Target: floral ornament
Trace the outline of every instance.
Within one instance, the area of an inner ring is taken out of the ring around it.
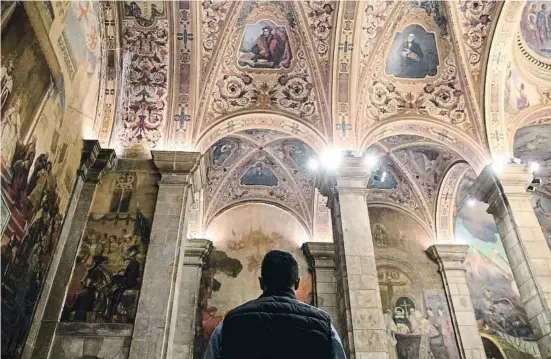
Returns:
[[[298,115],[302,117],[309,117],[315,114],[315,102],[313,90],[313,86],[307,74],[304,73],[291,75],[285,74],[279,77],[277,84],[270,90],[271,101],[279,107],[285,110],[289,110],[293,112],[298,112]]]
[[[246,107],[256,102],[257,98],[257,91],[253,84],[253,78],[246,74],[234,74],[232,75],[225,75],[215,83],[215,90],[213,94],[213,107],[214,111],[220,114],[223,114],[230,111]]]
[[[333,21],[334,5],[332,2],[322,1],[314,1],[310,0],[310,1],[303,3],[307,11],[307,19],[315,41],[318,56],[325,59],[328,57],[328,53]]]
[[[209,0],[201,2],[203,9],[201,14],[202,28],[203,32],[202,33],[203,59],[203,65],[205,68],[211,58],[214,48],[218,40],[219,33],[223,26],[231,4],[231,1],[216,1]]]
[[[128,147],[138,143],[146,143],[153,149],[161,138],[161,130],[165,116],[167,92],[168,40],[167,24],[159,21],[157,27],[145,30],[130,24],[124,25],[123,40],[125,57],[123,62],[127,72],[125,88],[127,89],[123,101],[122,127],[119,131],[119,138],[123,147]]]
[[[369,56],[371,48],[372,49],[377,37],[380,33],[393,7],[394,1],[377,1],[371,2],[372,1],[366,3],[365,14],[365,18],[362,35],[362,46],[361,53],[363,57]]]
[[[477,74],[480,72],[480,61],[488,35],[491,19],[492,21],[495,9],[495,1],[479,0],[459,0],[459,18],[463,33],[463,37],[467,46],[467,52],[469,64],[473,67]]]

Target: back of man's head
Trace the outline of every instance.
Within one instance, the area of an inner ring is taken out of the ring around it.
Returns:
[[[263,290],[276,290],[290,288],[296,288],[298,285],[298,266],[297,262],[291,253],[278,250],[272,250],[266,254],[262,262],[261,271],[262,282],[264,287]]]

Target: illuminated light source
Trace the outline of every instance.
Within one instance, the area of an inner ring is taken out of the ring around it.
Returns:
[[[331,170],[336,170],[339,166],[341,162],[342,158],[342,154],[340,150],[336,149],[328,149],[326,150],[325,150],[321,157],[321,163],[326,169]]]
[[[308,167],[310,170],[315,171],[318,169],[319,165],[319,161],[317,159],[313,158],[308,161]]]
[[[469,197],[466,202],[469,207],[474,207],[476,203],[476,200],[474,198],[470,197]]]
[[[529,162],[529,167],[532,172],[534,172],[538,171],[540,167],[539,163],[532,161],[533,162]]]
[[[380,182],[384,182],[387,176],[387,172],[383,172],[381,177]]]
[[[497,156],[496,155],[495,160],[492,164],[492,170],[493,170],[495,174],[501,174],[503,171],[505,167],[505,164],[509,162],[504,156]]]
[[[379,161],[378,157],[376,155],[370,154],[371,155],[367,155],[365,159],[365,164],[370,168],[376,166]]]

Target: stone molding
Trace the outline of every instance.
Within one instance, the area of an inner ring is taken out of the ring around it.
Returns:
[[[83,145],[80,164],[77,174],[85,181],[94,182],[99,182],[104,173],[109,170],[116,167],[117,159],[114,149],[102,149],[98,140],[84,140]]]
[[[213,248],[212,241],[205,239],[192,238],[194,239],[187,239],[185,243],[184,258],[184,265],[193,265],[201,267],[205,264],[205,261],[208,256]]]
[[[330,198],[331,198],[335,190],[338,190],[340,194],[353,192],[367,194],[367,185],[371,174],[371,170],[364,162],[363,157],[358,157],[347,155],[343,157],[338,169],[334,171],[325,170],[318,172],[315,183],[321,194]]]
[[[468,245],[454,244],[436,244],[430,246],[427,250],[429,257],[435,261],[439,266],[440,270],[461,270],[465,271],[463,264],[465,260],[468,253],[469,247]]]
[[[304,253],[306,258],[309,265],[312,269],[318,268],[335,269],[335,247],[334,243],[328,242],[305,242],[302,246],[303,253]]]
[[[502,172],[498,175],[494,173],[491,165],[487,165],[473,184],[470,191],[471,195],[478,200],[485,202],[492,206],[498,198],[503,198],[503,194],[506,193],[508,197],[522,198],[529,198],[530,195],[525,191],[534,178],[532,173],[527,165],[521,164],[510,163],[505,165]]]
[[[151,151],[154,166],[161,175],[161,179],[160,184],[167,185],[172,185],[193,184],[195,192],[200,190],[206,182],[206,171],[204,163],[204,157],[198,152],[170,151]]]

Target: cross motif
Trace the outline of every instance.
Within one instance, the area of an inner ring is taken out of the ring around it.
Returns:
[[[403,300],[401,304],[399,304],[400,307],[404,309],[405,315],[407,317],[409,316],[409,312],[408,308],[414,308],[414,306],[407,303],[406,300]]]
[[[350,123],[346,123],[344,117],[343,117],[340,123],[337,123],[336,127],[337,131],[339,131],[341,132],[341,136],[344,137],[347,135],[347,131],[348,131],[352,130],[352,126]]]
[[[194,37],[194,35],[190,32],[188,32],[187,26],[184,25],[184,27],[183,32],[178,32],[177,35],[177,39],[184,42],[184,46],[186,49],[188,45],[188,41],[193,41]]]
[[[338,45],[339,50],[343,51],[345,59],[346,58],[348,57],[348,52],[353,50],[353,44],[348,42],[348,35],[343,43],[339,43],[339,47]]]

